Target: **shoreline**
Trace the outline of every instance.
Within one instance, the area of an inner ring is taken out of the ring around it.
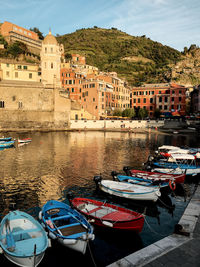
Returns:
[[[159,258],[164,257],[168,257],[167,253],[173,252],[174,250],[179,248],[182,246],[187,246],[187,242],[191,247],[190,242],[195,241],[195,235],[194,231],[196,226],[198,226],[198,220],[200,217],[200,186],[198,185],[183,214],[181,218],[177,224],[182,226],[182,230],[175,234],[175,232],[168,236],[150,245],[127,256],[107,266],[108,267],[125,267],[130,266],[128,267],[135,266],[140,267],[148,265],[149,266],[156,266],[158,263]],[[153,265],[156,260],[157,264]],[[197,246],[196,250],[199,250]],[[181,266],[178,263],[177,266]],[[177,265],[172,265],[175,266]]]

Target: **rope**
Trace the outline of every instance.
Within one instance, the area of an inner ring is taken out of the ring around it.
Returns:
[[[169,206],[164,203],[161,199],[161,198],[158,197],[159,201],[166,207],[170,209],[175,208],[170,206]],[[173,191],[173,193],[174,193],[174,192]]]
[[[91,258],[93,263],[95,267],[97,266],[94,260],[94,258],[91,250],[89,240],[88,242],[88,246]]]
[[[145,217],[144,218],[144,219],[147,225],[151,231],[158,235],[165,237],[167,235],[163,235],[157,232],[150,226]]]

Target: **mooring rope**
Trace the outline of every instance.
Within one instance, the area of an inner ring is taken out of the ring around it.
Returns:
[[[88,239],[88,246],[91,258],[93,263],[95,267],[97,267],[97,266],[94,259],[90,246],[89,241]]]
[[[146,223],[150,230],[156,234],[164,237],[165,236],[167,235],[163,235],[157,232],[150,226],[145,217],[144,218],[144,219]]]
[[[159,201],[167,208],[172,209],[175,207],[171,207],[165,204],[161,199],[161,198],[158,197]]]

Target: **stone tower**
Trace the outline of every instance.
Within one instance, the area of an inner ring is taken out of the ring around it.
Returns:
[[[51,33],[51,31],[49,31],[49,33],[44,39],[42,43],[42,47],[40,55],[41,59],[41,63],[42,81],[43,84],[48,87],[59,88],[61,87],[60,76],[60,71],[61,55],[63,52],[63,46],[58,44],[57,40],[56,39]]]

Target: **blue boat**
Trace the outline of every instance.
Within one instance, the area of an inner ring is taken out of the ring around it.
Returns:
[[[12,139],[12,137],[1,137],[0,139],[0,143],[2,141],[11,141]]]
[[[118,174],[114,171],[110,173],[113,177],[113,180],[121,182],[126,182],[131,183],[136,185],[140,185],[149,187],[158,188],[163,188],[168,186],[170,184],[167,182],[162,182],[162,181],[146,179],[137,177],[124,175]]]
[[[0,144],[0,148],[9,148],[14,146],[15,141],[1,141]]]
[[[39,215],[39,217],[42,221],[48,233],[50,238],[56,239],[63,245],[69,248],[85,254],[87,246],[88,241],[94,239],[93,228],[83,215],[81,214],[70,206],[62,202],[54,200],[49,200],[43,207]]]
[[[5,256],[12,262],[19,266],[30,267],[36,266],[40,263],[44,256],[46,250],[48,246],[48,240],[47,235],[43,228],[41,224],[30,215],[18,210],[10,212],[2,219],[0,227],[0,245],[2,249]]]

